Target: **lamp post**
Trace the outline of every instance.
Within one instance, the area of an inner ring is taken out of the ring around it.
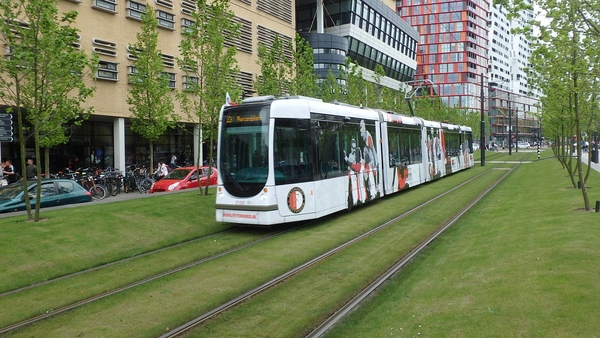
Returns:
[[[481,98],[481,120],[480,124],[481,130],[480,140],[481,162],[481,166],[485,166],[485,128],[484,107],[484,75],[485,74],[481,73],[481,90],[480,94]]]
[[[519,131],[519,119],[518,115],[519,109],[520,108],[516,107],[516,128],[515,135],[516,133],[515,140],[515,152],[518,153]]]
[[[510,97],[510,92],[508,95],[508,100],[509,120],[509,128],[508,132],[509,132],[508,140],[509,152],[509,156],[513,155],[512,154],[512,113]]]

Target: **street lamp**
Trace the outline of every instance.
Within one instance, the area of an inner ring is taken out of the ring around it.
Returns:
[[[481,89],[480,93],[481,99],[481,108],[480,106],[481,113],[481,117],[480,126],[481,130],[480,139],[480,146],[479,146],[481,153],[481,166],[485,166],[485,128],[484,105],[484,75],[482,71],[481,76]]]
[[[519,132],[519,117],[518,115],[519,109],[520,108],[516,107],[516,128],[515,135],[516,133],[515,140],[515,152],[518,153]]]
[[[508,93],[508,101],[509,119],[509,134],[508,138],[509,152],[509,156],[513,155],[512,154],[512,113],[510,97],[510,93]]]

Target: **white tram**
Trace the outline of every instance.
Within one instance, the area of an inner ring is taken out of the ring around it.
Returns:
[[[269,225],[313,219],[354,207],[413,186],[440,178],[448,174],[473,166],[472,141],[471,128],[426,120],[378,110],[338,104],[325,103],[318,99],[299,97],[276,98],[269,96],[246,99],[240,105],[222,107],[219,124],[218,163],[219,172],[216,203],[216,221],[257,225]]]

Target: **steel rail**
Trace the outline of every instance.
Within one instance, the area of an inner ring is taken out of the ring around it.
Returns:
[[[276,233],[217,254],[198,260],[180,266],[126,285],[73,303],[47,312],[37,316],[0,328],[0,334],[6,333],[15,329],[29,325],[54,316],[74,309],[101,299],[156,280],[173,274],[215,259],[241,250],[258,244],[270,239],[292,231],[306,224],[302,224]]]
[[[340,321],[349,313],[356,309],[366,298],[370,296],[384,283],[396,274],[407,264],[427,247],[433,241],[461,218],[464,214],[470,210],[522,163],[526,160],[525,159],[509,170],[479,195],[470,203],[441,227],[418,245],[375,280],[353,298],[306,336],[308,338],[316,338],[320,337]]]
[[[226,232],[235,230],[241,227],[235,227],[219,231],[214,233],[167,246],[122,259],[110,262],[90,268],[75,272],[52,278],[42,282],[38,282],[30,285],[6,291],[0,293],[0,298],[13,294],[56,282],[102,269],[124,263],[129,261],[147,256],[192,243]]]
[[[176,337],[203,323],[209,319],[232,308],[237,305],[278,284],[298,273],[346,248],[404,218],[432,203],[440,198],[473,181],[493,169],[492,167],[483,172],[423,203],[384,223],[322,254],[297,267],[290,270],[257,287],[217,307],[179,326],[160,336],[160,338]]]

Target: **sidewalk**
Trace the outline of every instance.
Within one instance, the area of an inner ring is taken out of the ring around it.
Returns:
[[[195,189],[186,189],[182,190],[166,192],[163,192],[151,194],[142,194],[137,191],[126,193],[122,192],[116,196],[108,196],[101,200],[93,200],[87,203],[72,204],[54,207],[48,207],[40,209],[40,213],[47,211],[66,208],[71,208],[88,205],[95,204],[100,204],[116,202],[134,199],[146,198],[150,198],[158,196],[162,196],[170,194],[193,191]],[[15,216],[25,215],[28,213],[25,211],[14,212],[0,213],[0,219]]]
[[[582,163],[586,164],[587,166],[588,161],[588,157],[589,153],[587,152],[583,152],[581,157]],[[598,163],[590,162],[590,164],[591,168],[599,172],[600,172],[600,163]]]

